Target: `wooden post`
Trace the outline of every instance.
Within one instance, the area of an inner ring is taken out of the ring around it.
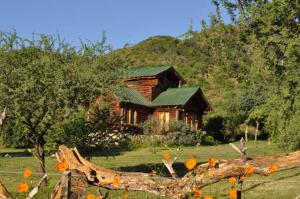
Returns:
[[[245,142],[248,142],[248,125],[246,123],[245,134]]]
[[[237,199],[242,199],[242,189],[243,181],[240,177],[239,175],[238,179],[237,188]]]
[[[61,177],[62,189],[63,187],[62,192],[62,194],[63,198],[68,199],[70,198],[70,194],[71,180],[71,173],[70,171],[67,171],[63,172]]]
[[[248,160],[246,152],[247,150],[246,143],[243,137],[240,140],[240,148],[239,148],[233,144],[231,143],[230,142],[230,146],[240,154],[240,159],[244,162],[246,162]],[[238,176],[237,189],[237,199],[241,199],[242,197],[242,189],[243,181],[240,176]]]
[[[256,145],[258,133],[259,123],[260,122],[256,121],[256,125],[255,136],[255,143]]]
[[[63,173],[60,180],[55,187],[54,191],[51,194],[50,199],[84,199],[86,198],[87,190],[86,192],[87,184],[87,180],[85,175],[81,172],[77,170],[68,170]]]

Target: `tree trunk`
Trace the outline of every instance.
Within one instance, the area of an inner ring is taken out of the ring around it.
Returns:
[[[257,139],[259,128],[259,123],[260,122],[256,121],[256,125],[255,136],[255,145],[257,141]]]
[[[35,148],[35,155],[37,158],[39,162],[39,172],[41,176],[41,177],[46,173],[45,162],[45,154],[44,147],[45,143],[44,136],[40,136],[36,139]],[[42,184],[42,186],[46,184],[47,183],[47,179],[45,179]]]
[[[248,125],[246,125],[245,132],[245,142],[248,142]]]

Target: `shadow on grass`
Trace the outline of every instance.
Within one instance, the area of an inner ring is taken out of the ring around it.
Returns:
[[[297,173],[292,175],[281,177],[277,179],[275,179],[271,181],[267,181],[258,183],[252,186],[247,188],[248,189],[244,189],[243,188],[242,193],[245,193],[259,186],[269,183],[278,181],[286,179],[293,177],[298,176],[300,175],[300,172]],[[223,194],[220,196],[224,197],[222,196],[227,196],[227,194]]]
[[[0,157],[28,157],[33,155],[27,151],[21,151],[19,152],[2,152],[0,153]]]
[[[246,192],[261,185],[268,184],[266,183],[274,182],[282,180],[293,177],[298,176],[300,175],[300,172],[297,173],[292,175],[281,177],[277,179],[271,180],[273,181],[266,182],[262,182],[254,185],[242,191],[245,192]]]
[[[154,171],[156,171],[157,175],[163,176],[166,177],[171,177],[167,169],[164,165],[163,163],[155,163],[151,164],[141,164],[133,166],[119,167],[118,169],[119,171],[130,172],[136,172],[151,173]],[[184,164],[184,163],[179,162],[173,164],[173,167],[178,176],[179,177],[183,177],[188,171]],[[203,164],[201,163],[200,163],[198,164]]]

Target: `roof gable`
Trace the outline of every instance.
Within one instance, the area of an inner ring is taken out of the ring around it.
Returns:
[[[130,68],[125,71],[127,72],[125,72],[128,77],[140,77],[151,76],[155,76],[161,74],[161,73],[166,71],[172,68],[172,66],[145,66],[147,67],[135,68]]]
[[[122,75],[123,77],[131,79],[131,78],[136,79],[134,78],[150,77],[157,76],[165,72],[170,71],[172,72],[174,76],[175,76],[184,83],[185,83],[185,80],[183,78],[172,66],[168,65],[164,65],[160,66],[148,66],[136,68],[129,68],[124,70]]]
[[[191,97],[193,97],[200,88],[198,87],[182,87],[180,88],[170,88],[163,92],[156,98],[152,101],[152,106],[167,106],[184,105],[189,101]]]
[[[151,103],[142,95],[137,91],[134,89],[127,87],[122,87],[116,91],[115,94],[119,97],[120,101],[129,103],[145,106],[151,107]]]

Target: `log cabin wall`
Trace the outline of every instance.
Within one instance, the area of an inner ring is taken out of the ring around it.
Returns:
[[[197,129],[197,130],[202,128],[202,114],[198,112],[192,112],[184,111],[180,111],[179,114],[179,120],[180,120],[184,123],[191,128],[195,130]]]
[[[202,116],[205,108],[203,102],[203,101],[200,95],[195,95],[195,96],[191,98],[189,102],[184,106],[184,115],[185,113],[183,120],[187,125],[191,126],[193,119],[197,121],[194,121],[193,127],[197,126],[197,129],[201,129],[203,125],[203,120]]]
[[[180,79],[172,74],[171,72],[166,72],[157,76],[147,77],[143,77],[127,80],[125,83],[125,85],[136,90],[142,94],[145,98],[151,101],[154,99],[161,93],[169,88],[173,87],[174,88],[179,86],[180,84]]]
[[[131,124],[136,125],[142,124],[144,122],[148,119],[148,117],[152,115],[153,113],[153,109],[148,107],[141,106],[128,103],[121,103],[119,107],[120,107],[120,116],[121,114],[123,118],[123,122],[126,124],[128,124],[130,123],[129,120],[128,116],[129,112],[128,112],[130,109],[131,117],[131,118],[133,122]],[[134,118],[132,119],[132,117],[136,117]]]
[[[162,107],[160,108],[156,108],[153,115],[157,118],[160,119],[160,113],[169,113],[169,122],[173,121],[177,121],[180,120],[188,126],[195,130],[201,129],[202,125],[202,113],[194,110],[189,109],[185,109],[178,107],[165,107],[167,108]]]
[[[156,108],[153,115],[155,115],[153,116],[159,118],[159,114],[162,112],[168,112],[170,115],[169,114],[170,120],[177,120],[178,118],[178,110],[180,109],[173,107],[162,107],[160,108]]]

